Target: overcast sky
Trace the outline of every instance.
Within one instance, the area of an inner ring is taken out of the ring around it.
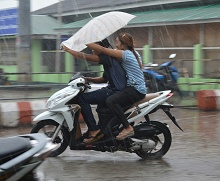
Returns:
[[[58,0],[30,0],[31,2],[31,11],[36,11],[34,10],[40,9],[42,8],[58,2],[60,1]],[[0,0],[0,9],[8,9],[18,7],[19,1],[20,0]]]

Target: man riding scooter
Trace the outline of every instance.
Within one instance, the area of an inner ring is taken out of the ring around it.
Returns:
[[[100,124],[97,124],[92,112],[91,104],[95,104],[99,107],[103,107],[107,98],[116,92],[121,90],[126,87],[126,74],[119,61],[114,61],[112,57],[102,54],[97,54],[94,50],[92,54],[87,54],[80,52],[75,51],[70,49],[65,46],[62,46],[62,49],[67,52],[68,52],[76,58],[80,59],[84,59],[88,61],[98,62],[100,64],[104,66],[104,72],[102,77],[98,77],[94,78],[90,77],[86,78],[87,81],[95,83],[101,83],[108,82],[108,86],[92,92],[85,93],[79,94],[77,102],[81,108],[81,112],[85,122],[87,123],[88,131],[84,134],[84,138],[83,143],[88,144],[94,142],[100,139],[105,135],[101,134]],[[101,42],[96,43],[107,48],[111,46],[106,38]]]

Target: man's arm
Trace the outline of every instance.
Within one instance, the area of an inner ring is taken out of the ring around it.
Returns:
[[[97,83],[106,83],[107,82],[105,78],[103,77],[85,77],[85,78],[88,82]]]
[[[86,46],[93,50],[94,50],[100,54],[103,54],[108,55],[117,59],[118,60],[122,60],[122,50],[116,50],[103,47],[95,43],[89,43],[91,44],[87,44]]]
[[[81,52],[77,52],[79,51],[72,50],[67,47],[63,45],[62,46],[62,50],[63,50],[69,53],[76,58],[79,59],[90,61],[95,62],[99,62],[100,60],[98,56],[93,54],[88,54]]]

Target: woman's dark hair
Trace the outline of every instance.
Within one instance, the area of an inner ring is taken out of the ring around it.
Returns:
[[[131,35],[128,33],[120,33],[118,37],[121,43],[125,46],[131,51],[132,51],[136,58],[138,62],[140,69],[142,68],[142,63],[141,63],[139,58],[138,55],[134,49],[134,41],[132,35]]]

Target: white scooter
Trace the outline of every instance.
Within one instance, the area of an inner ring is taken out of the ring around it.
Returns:
[[[52,143],[51,139],[41,133],[37,133],[35,134],[30,134],[14,136],[12,137],[0,138],[0,180],[3,181],[10,181],[25,180],[27,176],[28,175],[45,160],[45,159],[53,150],[57,148],[57,145]]]
[[[105,136],[97,142],[86,144],[82,142],[84,137],[81,130],[79,121],[80,107],[75,100],[78,94],[90,90],[92,85],[87,84],[81,73],[78,73],[73,76],[68,84],[68,86],[53,94],[48,100],[46,104],[46,111],[35,117],[33,121],[36,122],[32,128],[31,133],[42,132],[52,139],[54,144],[55,143],[59,145],[58,149],[53,151],[50,156],[57,156],[64,152],[67,147],[69,146],[71,150],[87,150],[106,151],[113,152],[119,150],[134,153],[144,159],[155,159],[160,158],[167,153],[171,145],[172,139],[170,131],[167,124],[156,121],[151,121],[148,115],[160,109],[164,111],[177,127],[182,130],[177,123],[175,119],[168,110],[174,106],[165,102],[173,95],[170,90],[147,94],[144,99],[134,104],[132,108],[127,109],[125,113],[130,124],[133,125],[135,134],[134,135],[123,140],[116,140],[115,138],[122,128],[120,124],[118,124],[117,119],[105,108],[98,110],[99,122]],[[144,119],[141,122],[140,119]]]

